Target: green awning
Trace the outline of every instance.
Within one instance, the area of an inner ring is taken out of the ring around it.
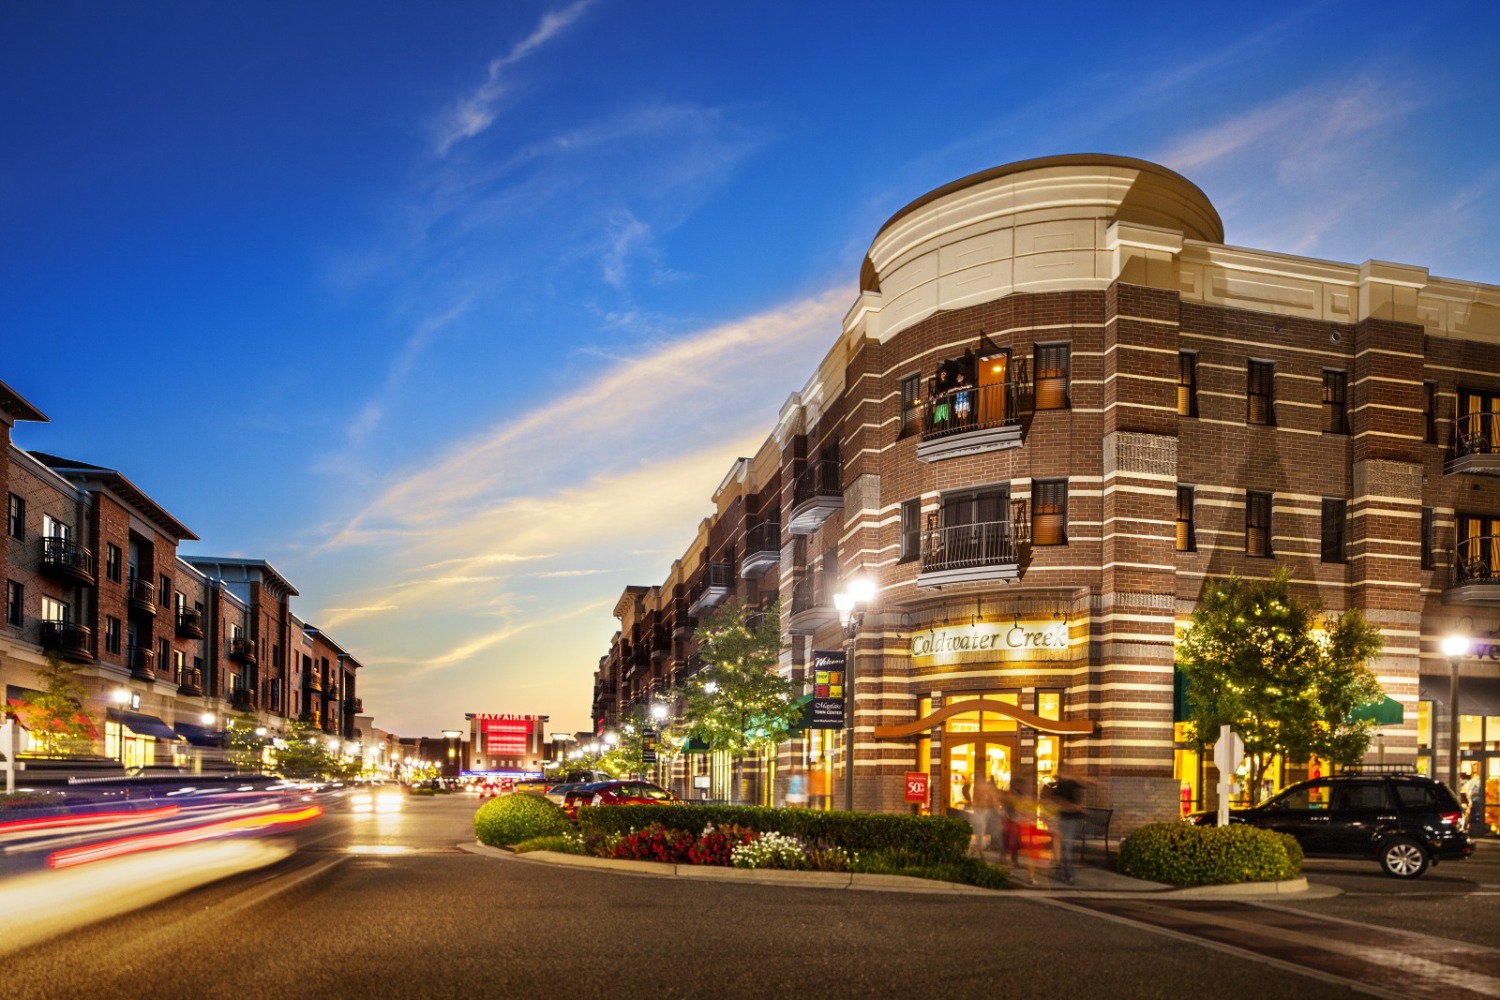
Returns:
[[[680,751],[684,753],[705,753],[709,752],[709,747],[707,743],[696,737],[688,736]]]
[[[801,710],[788,729],[788,736],[792,738],[800,738],[805,734],[811,714],[811,704],[815,696],[811,692],[795,699],[794,704]]]
[[[1349,717],[1349,722],[1373,721],[1376,726],[1399,725],[1404,721],[1404,705],[1387,696],[1377,702],[1362,706],[1354,710]]]
[[[1185,722],[1190,720],[1191,714],[1188,698],[1188,678],[1182,671],[1180,667],[1174,665],[1173,682],[1173,723]]]

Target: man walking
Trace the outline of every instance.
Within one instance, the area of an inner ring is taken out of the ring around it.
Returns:
[[[1084,818],[1083,800],[1084,794],[1084,782],[1073,775],[1071,769],[1065,766],[1060,767],[1051,791],[1055,807],[1058,830],[1057,842],[1060,871],[1064,882],[1071,885],[1075,878],[1074,862]]]

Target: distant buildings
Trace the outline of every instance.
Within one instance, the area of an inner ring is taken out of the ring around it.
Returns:
[[[344,743],[344,752],[372,752],[356,719],[365,710],[356,688],[361,662],[324,632],[295,616],[290,603],[299,591],[266,561],[179,555],[179,545],[198,537],[119,471],[21,448],[10,442],[14,423],[49,419],[16,392],[0,381],[0,491],[6,495],[5,561],[6,611],[0,630],[0,683],[11,706],[36,687],[35,670],[49,651],[79,666],[86,692],[85,707],[101,725],[98,751],[129,766],[187,766],[202,759],[205,749],[221,746],[229,719],[248,718],[274,735],[283,719],[303,719]]]
[[[1372,710],[1381,727],[1371,759],[1411,763],[1448,779],[1450,747],[1484,776],[1488,823],[1500,822],[1500,286],[1432,276],[1424,267],[1371,260],[1356,265],[1228,245],[1215,207],[1188,179],[1145,161],[1089,154],[1025,161],[966,177],[915,199],[881,227],[859,269],[859,290],[822,363],[788,399],[761,449],[735,463],[713,494],[715,509],[662,582],[625,588],[614,612],[621,626],[596,673],[592,715],[604,730],[699,670],[693,631],[699,619],[732,598],[759,609],[781,600],[785,675],[812,692],[811,651],[846,647],[834,595],[861,573],[878,588],[853,644],[854,748],[839,729],[808,729],[748,768],[747,798],[779,801],[788,766],[799,765],[839,804],[850,770],[858,809],[905,810],[908,772],[925,772],[932,811],[962,810],[978,775],[1033,789],[1065,763],[1088,773],[1125,828],[1203,801],[1203,763],[1182,738],[1175,644],[1209,576],[1265,577],[1285,563],[1302,598],[1319,597],[1333,613],[1357,607],[1385,634],[1385,650],[1374,668],[1390,699]],[[679,792],[727,788],[720,764],[686,752],[671,777]],[[1453,632],[1472,640],[1455,666],[1461,699],[1454,715],[1442,638]],[[1283,780],[1308,762],[1283,761]]]

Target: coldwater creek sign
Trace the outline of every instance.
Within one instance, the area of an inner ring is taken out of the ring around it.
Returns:
[[[1068,627],[1065,621],[1048,620],[1036,622],[1025,621],[994,623],[981,623],[953,628],[940,628],[912,635],[910,655],[914,658],[970,653],[987,653],[1004,658],[1023,658],[1039,650],[1065,651],[1068,647]]]

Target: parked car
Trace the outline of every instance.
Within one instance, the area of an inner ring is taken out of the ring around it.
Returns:
[[[576,819],[579,807],[587,805],[600,806],[659,804],[681,801],[673,793],[651,782],[636,780],[611,780],[579,785],[565,793],[563,809],[571,818]]]
[[[514,792],[527,794],[544,795],[555,782],[544,779],[524,779],[515,782],[513,788]]]
[[[550,785],[544,796],[558,806],[563,807],[568,793],[586,782],[564,782]]]
[[[1414,879],[1440,860],[1467,858],[1474,850],[1458,800],[1444,784],[1413,771],[1355,767],[1333,776],[1322,777],[1294,784],[1260,805],[1245,810],[1230,810],[1229,820],[1292,835],[1308,857],[1363,858],[1377,861],[1389,876]],[[1216,814],[1195,812],[1187,820],[1200,825],[1215,825]]]

